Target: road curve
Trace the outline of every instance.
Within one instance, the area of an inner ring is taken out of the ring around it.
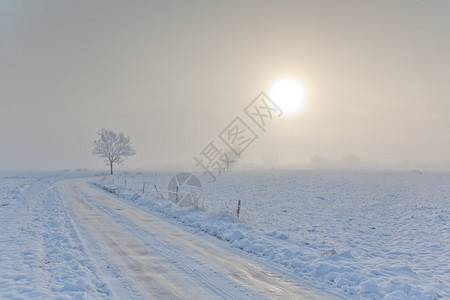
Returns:
[[[220,242],[214,242],[170,223],[159,217],[122,202],[110,194],[89,184],[86,179],[64,180],[57,186],[85,248],[96,268],[102,273],[112,293],[114,298],[177,299],[332,299],[337,297],[314,289],[306,284],[299,282],[237,254],[220,246]]]

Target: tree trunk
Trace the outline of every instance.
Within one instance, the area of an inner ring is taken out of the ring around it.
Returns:
[[[110,174],[113,175],[113,162],[110,162]]]

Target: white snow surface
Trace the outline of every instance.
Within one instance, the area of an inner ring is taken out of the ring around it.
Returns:
[[[1,207],[0,216],[2,230],[0,236],[0,299],[277,299],[334,299],[340,296],[319,289],[280,269],[272,267],[263,260],[234,248],[228,243],[183,225],[179,222],[151,212],[143,211],[141,207],[87,183],[88,179],[62,173],[58,174],[0,174]],[[135,192],[130,199],[140,199]]]
[[[75,230],[58,193],[54,189],[54,183],[62,179],[86,175],[81,173],[69,174],[29,173],[25,174],[13,173],[0,173],[0,299],[95,299],[99,298],[108,299],[109,291],[89,260],[86,256],[81,242]]]
[[[83,180],[62,181],[57,186],[67,206],[87,252],[103,275],[112,292],[112,298],[117,299],[275,299],[333,299],[337,296],[319,290],[285,273],[269,267],[262,261],[241,251],[231,248],[229,244],[205,234],[199,234],[178,223],[173,224],[150,212],[146,212],[136,207],[122,201],[100,189],[90,186]]]
[[[156,193],[155,185],[166,198],[167,183],[176,173],[157,172],[145,173],[125,173],[96,180],[96,184],[120,196],[126,201],[149,211],[156,211],[200,232],[204,232],[230,243],[232,247],[265,259],[290,271],[298,277],[319,287],[342,295],[346,298],[365,299],[450,299],[450,172],[416,171],[262,171],[256,172],[228,172],[219,177],[215,183],[210,183],[205,175],[197,174],[203,183],[202,210],[176,206]],[[236,217],[237,200],[242,202],[240,219]],[[142,193],[144,181],[146,190]]]
[[[208,234],[229,247],[232,252],[264,262],[285,274],[342,298],[351,299],[450,299],[450,172],[412,171],[261,171],[257,172],[230,172],[218,177],[216,183],[210,183],[206,177],[198,173],[203,185],[202,209],[177,207],[166,199],[167,184],[175,172],[146,172],[120,173],[114,176],[101,176],[89,180],[94,184],[108,190],[126,205],[130,205],[165,219],[175,226],[186,229],[201,237]],[[0,173],[0,299],[110,299],[118,295],[110,288],[114,270],[106,271],[98,266],[108,268],[108,262],[100,262],[86,243],[86,237],[73,215],[57,186],[59,181],[71,178],[92,176],[92,173]],[[242,200],[240,219],[236,215],[238,200]],[[183,268],[194,268],[187,263]],[[161,194],[155,193],[155,184]]]

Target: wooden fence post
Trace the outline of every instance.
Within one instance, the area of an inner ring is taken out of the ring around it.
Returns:
[[[237,216],[239,219],[240,212],[241,200],[238,200]]]

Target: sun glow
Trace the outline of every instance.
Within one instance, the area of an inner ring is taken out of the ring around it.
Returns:
[[[295,80],[291,79],[281,79],[274,84],[271,89],[269,93],[269,97],[278,105],[285,114],[291,114],[296,112],[300,110],[302,106],[302,102],[304,95],[304,88],[300,83]]]

